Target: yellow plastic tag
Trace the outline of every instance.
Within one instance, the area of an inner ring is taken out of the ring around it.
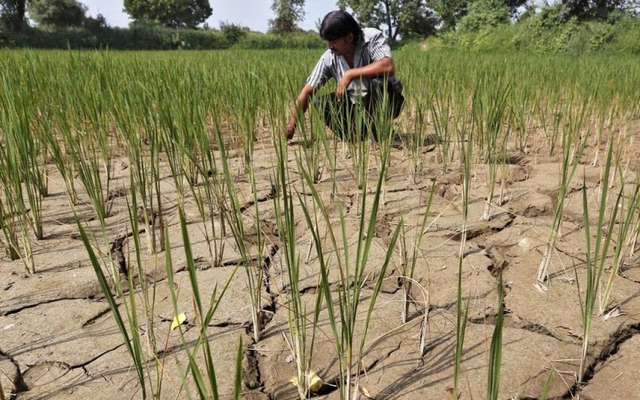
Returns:
[[[307,374],[307,378],[309,383],[309,390],[312,392],[317,392],[321,389],[325,382],[313,371],[309,371]],[[298,386],[298,379],[294,376],[289,380],[294,386]]]
[[[174,330],[179,326],[186,322],[187,318],[185,314],[186,313],[181,313],[174,317],[174,318],[171,324],[171,330]]]

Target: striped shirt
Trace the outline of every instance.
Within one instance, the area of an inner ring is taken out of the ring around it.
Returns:
[[[373,28],[363,28],[363,38],[356,45],[354,56],[354,68],[362,67],[387,57],[392,58],[390,47],[386,44],[381,31]],[[331,50],[327,50],[321,57],[310,75],[305,82],[315,89],[319,88],[332,78],[339,82],[350,67],[344,56],[336,56]],[[348,96],[354,104],[361,98],[368,94],[372,78],[360,78],[352,81],[347,89]],[[399,94],[402,90],[402,85],[395,76],[391,76],[388,81]]]

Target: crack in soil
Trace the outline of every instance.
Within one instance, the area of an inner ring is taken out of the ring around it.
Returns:
[[[82,368],[88,376],[90,376],[86,370],[86,366],[90,364],[104,356],[126,345],[123,343],[112,348],[107,350],[84,362],[77,364],[70,365],[64,362],[54,361],[57,363],[63,364],[71,370],[75,369]]]
[[[84,322],[81,326],[81,328],[85,328],[86,327],[92,325],[99,319],[105,315],[106,315],[111,313],[111,309],[110,307],[106,307],[106,308],[99,312],[95,315]]]
[[[366,368],[363,367],[362,371],[360,371],[360,374],[365,373],[366,375],[367,370],[372,370],[376,365],[385,360],[389,358],[390,358],[390,356],[401,348],[402,341],[400,341],[396,347],[391,349],[382,357],[374,359],[370,365]]]
[[[264,382],[262,380],[257,353],[255,349],[255,343],[253,340],[243,352],[243,357],[242,380],[245,388],[252,390],[260,388],[261,392],[266,394]]]
[[[504,319],[503,326],[506,328],[519,329],[538,334],[550,337],[562,343],[572,344],[573,342],[564,340],[557,336],[549,329],[542,325],[529,322],[517,316],[513,315],[505,303],[504,308]],[[488,313],[481,317],[475,318],[470,318],[467,320],[471,323],[479,325],[495,325],[497,316],[497,309],[494,312]],[[516,320],[520,321],[522,322],[516,322]]]
[[[7,376],[11,381],[13,385],[13,389],[10,393],[9,398],[12,399],[19,393],[24,392],[29,390],[29,388],[26,384],[18,362],[11,356],[0,349],[0,356],[10,361],[14,365],[16,373],[15,376],[11,377]]]
[[[611,335],[610,339],[606,345],[602,349],[599,354],[587,368],[581,380],[575,383],[573,387],[561,398],[564,399],[573,399],[577,397],[582,388],[589,384],[589,381],[596,375],[596,369],[599,365],[604,364],[607,360],[618,352],[622,344],[623,344],[634,336],[640,334],[640,323],[624,326]]]
[[[272,186],[270,192],[267,194],[261,197],[259,197],[255,200],[251,200],[246,203],[242,206],[240,208],[240,213],[244,213],[247,210],[252,207],[257,203],[262,203],[273,199],[275,194],[276,194],[276,190],[274,186]]]
[[[23,311],[28,309],[37,307],[41,305],[54,303],[57,302],[71,300],[86,300],[87,298],[86,296],[72,297],[64,296],[66,297],[59,297],[61,298],[43,300],[37,303],[27,305],[13,309],[6,310],[4,311],[0,311],[0,316],[7,316],[19,313]]]

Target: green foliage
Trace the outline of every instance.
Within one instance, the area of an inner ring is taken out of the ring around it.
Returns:
[[[465,16],[468,12],[466,0],[432,0],[430,4],[439,16],[441,20],[442,24],[441,30],[445,32],[454,30],[459,19]]]
[[[125,11],[136,21],[145,21],[145,20],[157,22],[163,26],[175,28],[180,27],[194,28],[203,23],[213,12],[208,0],[124,0]]]
[[[435,33],[435,27],[438,22],[432,10],[428,5],[428,1],[422,0],[390,0],[386,1],[370,0],[339,0],[338,5],[342,8],[350,7],[353,11],[355,16],[363,26],[382,29],[386,32],[386,36],[392,41],[397,41],[400,37],[405,38],[426,37]]]
[[[277,49],[323,49],[326,45],[322,40],[317,33],[304,33],[289,35],[263,34],[253,32],[242,38],[237,44],[232,47],[239,49],[262,49],[266,50]]]
[[[640,43],[637,39],[640,35],[640,19],[628,15],[610,22],[585,21],[581,23],[576,17],[564,22],[560,17],[560,5],[553,5],[542,9],[539,13],[530,15],[514,24],[503,24],[479,31],[465,30],[452,31],[441,33],[438,38],[433,38],[422,44],[429,49],[461,49],[482,52],[498,52],[525,51],[539,53],[553,53],[580,54],[600,52],[619,54],[640,54]]]
[[[638,8],[638,0],[599,0],[595,1],[583,0],[562,0],[560,7],[560,15],[563,20],[569,20],[573,18],[580,20],[595,20],[604,21],[608,19],[610,15],[620,12],[636,12]]]
[[[25,16],[26,14],[27,0],[0,0],[0,29],[6,29],[15,31],[25,27],[27,25]]]
[[[229,43],[234,44],[247,35],[249,31],[250,31],[248,27],[226,22],[220,22],[220,31],[224,37]]]
[[[38,26],[59,27],[65,28],[68,27],[81,27],[86,19],[87,7],[75,0],[31,0],[27,9],[30,19],[37,23]]]
[[[107,48],[117,50],[164,50],[181,49],[206,50],[236,48],[241,49],[321,49],[326,46],[317,33],[311,32],[283,36],[249,31],[245,28],[236,26],[232,28],[228,26],[220,30],[205,30],[175,29],[146,24],[137,24],[129,28],[124,28],[101,26],[93,29],[85,28],[77,28],[46,30],[28,27],[20,32],[5,33],[0,29],[0,48],[5,47],[15,48],[26,47],[46,49],[96,49]]]
[[[436,12],[442,21],[441,31],[447,32],[456,28],[463,18],[470,14],[477,3],[487,3],[487,1],[481,0],[431,0],[429,4]],[[508,16],[515,16],[518,12],[519,8],[526,4],[528,0],[502,0],[500,1],[493,1],[490,3],[496,3],[495,7],[497,10],[497,2],[507,9]],[[486,5],[480,5],[481,8],[486,8]]]
[[[470,5],[469,14],[461,19],[458,27],[461,32],[477,32],[495,27],[501,24],[509,23],[509,10],[502,0],[477,0]]]
[[[304,0],[274,0],[271,9],[276,13],[276,18],[269,21],[269,32],[279,35],[293,33],[301,30],[296,25],[304,19]]]

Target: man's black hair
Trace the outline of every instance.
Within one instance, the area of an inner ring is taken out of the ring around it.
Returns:
[[[357,43],[363,37],[363,33],[361,27],[349,13],[343,10],[336,10],[327,14],[322,21],[319,34],[323,40],[330,41],[336,40],[344,37],[351,33],[354,35],[354,43]]]

